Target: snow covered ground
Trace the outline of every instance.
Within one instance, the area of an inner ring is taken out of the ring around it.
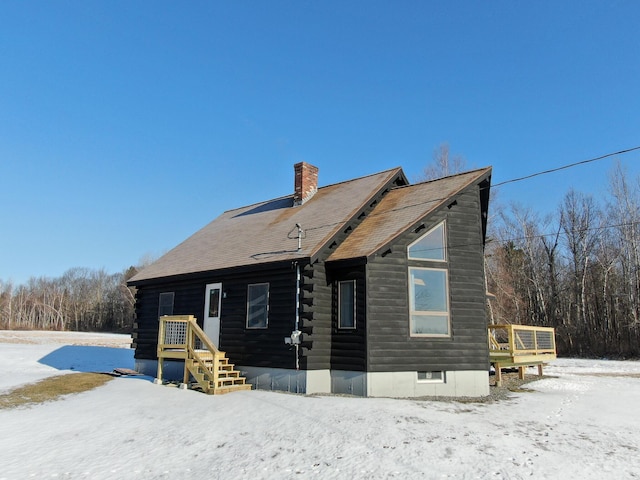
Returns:
[[[567,479],[640,478],[640,362],[627,362],[562,359],[544,370],[551,377],[526,385],[532,392],[517,393],[509,400],[491,404],[295,395],[251,390],[216,397],[152,384],[150,377],[118,378],[95,390],[34,406],[0,411],[0,479],[181,479],[186,478],[219,479],[382,479],[386,478],[535,479],[563,478]],[[110,335],[0,331],[0,392],[24,383],[71,371],[109,371],[116,367],[133,367],[133,356],[127,336]]]

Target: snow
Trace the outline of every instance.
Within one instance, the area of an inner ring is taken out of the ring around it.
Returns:
[[[624,361],[559,359],[545,370],[550,377],[525,385],[533,391],[514,394],[511,399],[494,403],[473,403],[299,395],[259,391],[246,391],[217,396],[153,384],[150,377],[119,377],[97,389],[43,404],[0,411],[0,479],[56,478],[125,479],[223,478],[228,479],[341,479],[432,478],[489,479],[560,478],[571,479],[640,478],[640,414],[637,404],[640,394],[640,362]],[[30,344],[4,343],[11,333],[0,331],[0,387],[4,390],[51,375],[74,371],[109,370],[116,367],[133,368],[133,351],[127,348],[130,338],[123,336],[97,336],[98,346],[83,345],[77,334],[67,333],[47,341],[47,333],[38,333],[39,341]]]

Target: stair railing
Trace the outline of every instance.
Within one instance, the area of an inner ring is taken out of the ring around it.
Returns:
[[[540,327],[506,324],[508,325],[489,325],[489,357],[495,368],[496,380],[496,385],[500,385],[502,381],[501,369],[505,367],[519,367],[519,378],[524,379],[524,367],[537,365],[539,376],[543,375],[543,363],[556,359],[555,330],[549,327]]]
[[[214,390],[218,385],[219,365],[219,360],[222,354],[211,341],[192,316],[188,323],[186,332],[187,338],[186,346],[187,350],[187,357],[185,364],[183,383],[187,385],[189,378],[188,360],[192,360],[195,369],[199,368],[206,372],[205,377],[209,376],[213,385]],[[200,353],[207,350],[211,356],[211,363],[207,363],[207,358]],[[200,384],[203,389],[208,390],[210,386]],[[200,380],[194,375],[197,381]]]
[[[188,386],[190,372],[189,367],[193,364],[194,369],[199,368],[205,372],[204,377],[211,377],[214,390],[217,386],[219,363],[223,353],[218,350],[198,324],[193,315],[160,316],[157,347],[158,363],[158,369],[156,383],[162,383],[163,360],[167,358],[176,359],[184,359],[183,386]],[[209,390],[211,386],[202,384],[198,378],[194,376],[203,389]],[[211,359],[211,363],[206,362]],[[205,352],[210,354],[203,354]]]

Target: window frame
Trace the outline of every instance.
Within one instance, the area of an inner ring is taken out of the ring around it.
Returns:
[[[356,280],[344,280],[338,282],[338,329],[343,330],[357,330],[357,318],[356,311],[357,313],[356,302],[357,297],[356,290],[357,286],[356,284]],[[352,298],[353,310],[352,315],[353,324],[349,326],[342,325],[342,288],[341,288],[343,284],[352,284]]]
[[[449,275],[448,269],[443,268],[408,266],[408,273],[409,315],[409,332],[411,337],[447,338],[451,338],[451,317],[450,300]],[[446,310],[415,310],[415,288],[412,279],[412,270],[432,271],[441,272],[444,274],[444,288],[445,306]],[[428,316],[437,317],[446,317],[447,333],[416,333],[414,327],[414,318],[419,316],[428,317]]]
[[[447,234],[446,221],[444,220],[437,224],[417,239],[408,245],[407,250],[407,255],[409,260],[424,262],[431,262],[446,263],[448,258],[447,239]],[[431,258],[415,257],[411,255],[411,249],[425,238],[434,233],[438,228],[442,228],[442,258]]]
[[[175,304],[174,305],[175,299],[175,292],[160,292],[158,299],[158,319],[162,316],[173,315]],[[163,307],[167,307],[169,305],[163,305],[163,296],[167,299],[169,295],[171,299],[170,305],[171,303],[171,313],[163,313]]]
[[[270,286],[269,282],[263,282],[261,283],[255,283],[247,285],[246,318],[245,328],[251,330],[261,330],[268,329],[269,321],[269,310],[270,290]],[[252,326],[249,325],[251,309],[251,295],[252,287],[262,287],[266,286],[266,301],[264,304],[265,311],[264,318],[264,325]]]
[[[446,383],[446,371],[417,371],[416,373],[417,383]],[[439,374],[439,378],[433,378],[432,374]],[[420,377],[424,375],[424,379]]]

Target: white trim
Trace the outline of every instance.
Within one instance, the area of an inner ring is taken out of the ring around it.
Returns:
[[[416,373],[417,383],[446,383],[446,372],[442,371],[417,371]],[[425,378],[420,378],[421,374],[425,374]],[[433,374],[439,374],[435,376]]]
[[[203,319],[203,329],[205,333],[210,339],[216,347],[219,347],[221,320],[221,301],[223,296],[222,289],[222,283],[213,283],[211,284],[207,284],[205,288],[205,303]],[[211,292],[214,290],[218,290],[218,295],[217,316],[210,316],[211,304],[210,306]]]
[[[448,269],[444,268],[416,267],[411,266],[408,268],[409,308],[409,333],[411,337],[447,338],[451,337],[450,293],[448,273]],[[444,279],[446,310],[442,311],[432,311],[414,310],[415,306],[415,297],[414,282],[411,281],[412,275],[412,270],[435,271],[444,273]],[[435,316],[446,317],[447,323],[447,334],[429,333],[414,333],[413,316],[427,315]]]
[[[357,329],[356,304],[357,304],[356,297],[356,280],[345,280],[338,282],[338,329],[345,330],[353,330]],[[342,304],[341,291],[341,284],[349,283],[353,284],[353,326],[342,326],[341,323]]]
[[[446,263],[448,255],[447,248],[447,238],[446,221],[443,220],[413,242],[407,247],[407,253],[408,259],[413,260],[420,261]],[[436,258],[429,258],[415,257],[411,256],[411,248],[420,242],[425,238],[430,235],[436,230],[442,226],[442,259]]]

